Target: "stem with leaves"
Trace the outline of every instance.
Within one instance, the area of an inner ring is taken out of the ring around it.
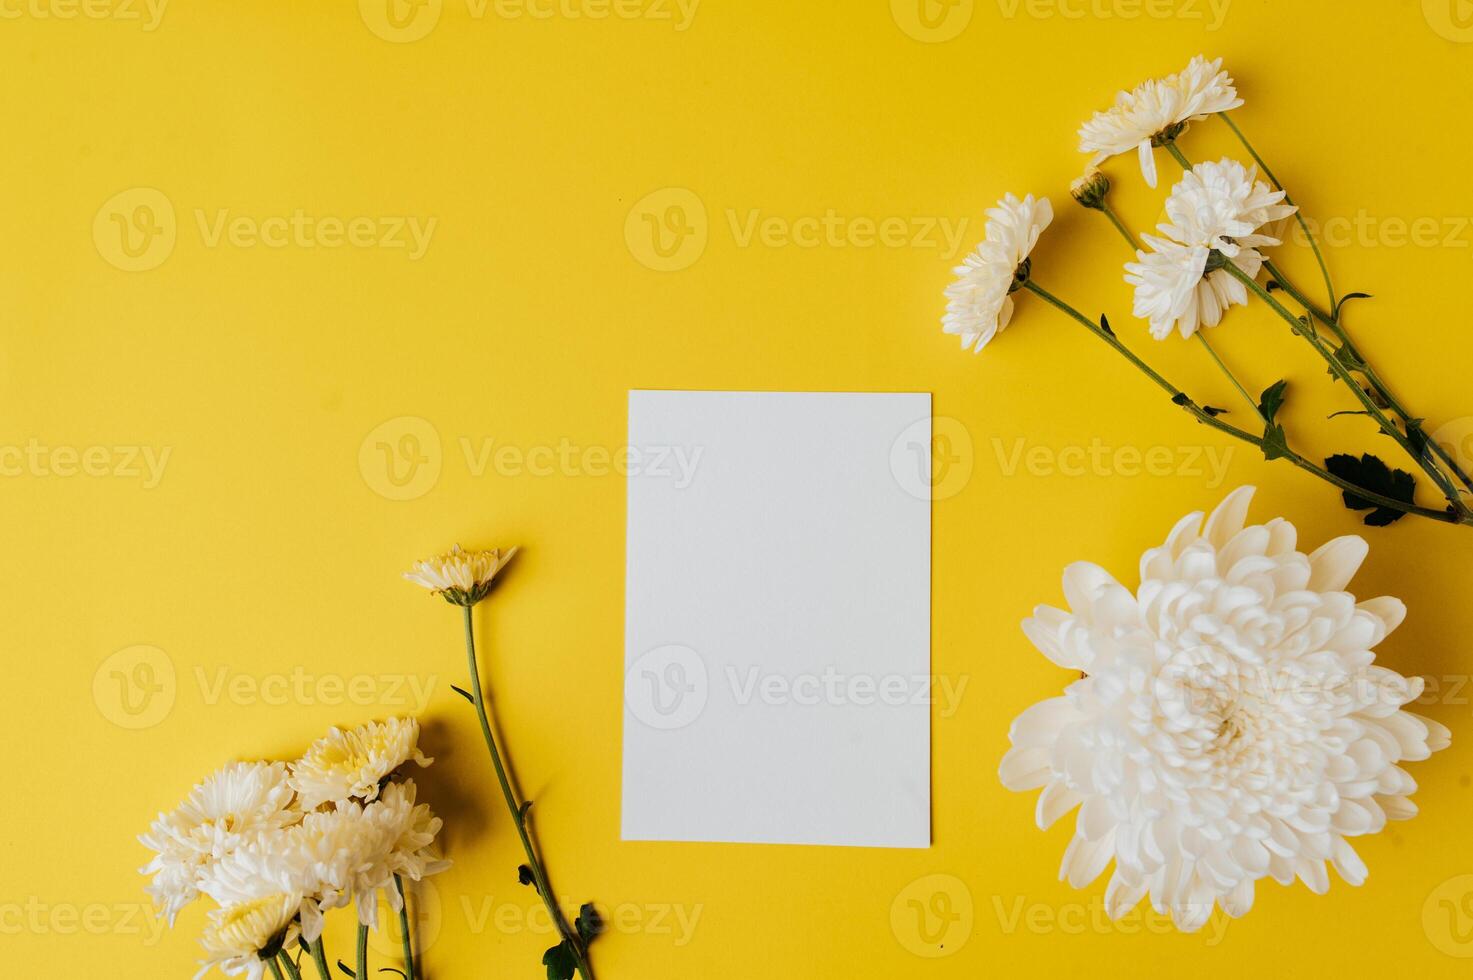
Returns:
[[[1262,449],[1266,448],[1266,439],[1233,425],[1193,401],[1138,357],[1121,342],[1103,319],[1098,324],[1030,279],[1021,285],[1078,322],[1106,343],[1171,396],[1172,401],[1203,424]],[[1365,489],[1326,470],[1284,445],[1276,446],[1277,456],[1343,490],[1378,506],[1447,523],[1473,524],[1473,516],[1464,518],[1449,511],[1441,511],[1419,506]]]
[[[547,875],[529,834],[527,812],[531,804],[519,802],[509,780],[490,722],[480,681],[474,636],[472,605],[464,605],[463,609],[466,647],[471,685],[470,693],[504,798],[522,845],[534,885],[562,939],[572,954],[577,972],[586,980],[594,980],[584,941],[569,925],[550,887]]]

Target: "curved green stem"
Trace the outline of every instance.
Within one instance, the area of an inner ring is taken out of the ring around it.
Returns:
[[[1123,345],[1114,334],[1042,288],[1030,279],[1023,286],[1079,323],[1108,344],[1172,397],[1173,401],[1203,424],[1262,449],[1264,445],[1263,438],[1225,422],[1203,409]],[[1441,511],[1408,503],[1366,490],[1331,473],[1290,449],[1284,449],[1282,458],[1344,491],[1383,507],[1447,523],[1473,523],[1473,517],[1462,517],[1449,511]]]
[[[1384,413],[1351,375],[1349,370],[1335,353],[1326,348],[1313,329],[1306,329],[1306,325],[1254,279],[1229,260],[1223,268],[1266,303],[1291,326],[1294,332],[1306,338],[1326,362],[1332,373],[1352,391],[1366,412],[1386,434],[1399,444],[1408,455],[1436,483],[1455,510],[1462,516],[1468,513],[1455,487],[1437,467],[1427,465],[1422,454],[1417,451],[1409,439]]]
[[[301,980],[301,975],[295,963],[287,954],[285,950],[282,950],[277,957],[287,977],[291,980]]]
[[[317,969],[322,980],[333,980],[321,936],[310,947],[312,956]]]
[[[399,912],[402,940],[405,980],[415,980],[415,970],[409,917],[408,898],[400,875],[394,874],[394,881],[401,903]]]
[[[510,783],[487,713],[479,675],[474,636],[472,606],[464,606],[464,627],[473,702],[504,798],[519,836],[534,882],[554,925],[573,951],[578,972],[586,980],[593,980],[593,975],[583,943],[567,922],[552,891],[542,864],[529,836],[525,809],[518,801]]]
[[[1263,419],[1258,404],[1218,354],[1207,339],[1204,329],[1199,329],[1195,332],[1195,336],[1217,365],[1228,378],[1255,414],[1267,424],[1267,419]]]
[[[367,962],[368,930],[367,925],[360,923],[358,927],[356,949],[356,968],[355,975],[358,980],[364,980],[368,977]]]
[[[1140,246],[1134,235],[1107,202],[1102,202],[1100,209],[1124,238],[1131,246],[1133,250],[1139,250]]]
[[[1284,191],[1284,202],[1292,206],[1294,202],[1281,183],[1235,123],[1227,112],[1217,113],[1245,148],[1258,166],[1279,191]],[[1329,302],[1332,307],[1336,306],[1338,301],[1327,264],[1314,235],[1310,229],[1302,211],[1296,208],[1295,216],[1309,243],[1321,271],[1327,292]]]

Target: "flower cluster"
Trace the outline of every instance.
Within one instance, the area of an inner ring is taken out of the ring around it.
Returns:
[[[235,762],[208,776],[173,812],[161,813],[139,840],[156,854],[142,872],[153,877],[147,889],[172,926],[179,912],[203,894],[214,902],[202,940],[205,954],[199,976],[215,966],[227,974],[261,978],[268,963],[299,941],[307,947],[320,942],[325,912],[352,904],[360,924],[376,928],[380,897],[397,913],[403,909],[402,879],[418,881],[450,866],[436,854],[434,843],[442,824],[426,804],[416,802],[416,784],[399,771],[411,761],[422,767],[431,763],[417,748],[418,724],[414,720],[392,718],[347,731],[333,729],[295,762]]]
[[[1199,511],[1177,522],[1163,545],[1144,553],[1139,588],[1132,592],[1097,564],[1075,563],[1062,576],[1068,611],[1041,605],[1022,628],[1041,653],[1057,665],[1083,674],[1058,697],[1039,702],[1014,720],[999,775],[1008,789],[1040,789],[1035,818],[1043,830],[1077,807],[1075,828],[1059,876],[1082,888],[1115,864],[1104,899],[1107,912],[1116,919],[1146,897],[1184,932],[1199,929],[1217,905],[1234,918],[1249,911],[1257,881],[1267,877],[1287,885],[1297,878],[1318,894],[1329,889],[1326,862],[1351,886],[1363,883],[1368,870],[1347,839],[1381,831],[1388,821],[1413,817],[1416,783],[1403,767],[1449,745],[1449,732],[1442,724],[1401,709],[1421,695],[1422,683],[1375,664],[1373,648],[1403,621],[1406,606],[1393,596],[1359,601],[1345,589],[1369,550],[1363,538],[1345,535],[1307,554],[1297,550],[1295,527],[1281,519],[1244,527],[1252,488],[1231,493],[1205,521]]]
[[[984,240],[954,269],[955,279],[947,288],[943,332],[960,337],[963,348],[978,353],[1013,321],[1015,292],[1027,290],[1089,329],[1169,394],[1174,404],[1220,432],[1260,448],[1267,460],[1283,459],[1337,487],[1347,508],[1368,512],[1364,523],[1384,526],[1410,513],[1446,523],[1473,526],[1473,479],[1452,454],[1423,430],[1424,417],[1405,407],[1351,339],[1342,319],[1347,300],[1368,298],[1367,293],[1336,293],[1329,269],[1302,214],[1227,113],[1244,105],[1221,61],[1197,56],[1181,71],[1119,93],[1113,106],[1096,114],[1079,129],[1079,149],[1091,156],[1085,173],[1070,185],[1070,196],[1085,209],[1104,213],[1128,243],[1134,258],[1124,264],[1124,281],[1133,287],[1133,311],[1155,339],[1195,338],[1247,403],[1247,423],[1221,418],[1228,410],[1196,402],[1132,352],[1103,316],[1088,316],[1044,288],[1033,252],[1054,216],[1048,199],[1006,194],[987,215]],[[1294,450],[1278,413],[1285,401],[1286,381],[1273,381],[1257,397],[1214,350],[1201,327],[1218,327],[1231,307],[1246,306],[1255,296],[1313,350],[1356,403],[1331,418],[1367,418],[1423,471],[1442,496],[1440,508],[1418,505],[1413,473],[1392,468],[1371,454],[1336,453],[1319,464]],[[1135,150],[1147,184],[1157,186],[1157,149],[1164,149],[1183,170],[1163,205],[1167,220],[1139,238],[1114,211],[1109,199],[1112,181],[1099,167],[1115,156]],[[1312,301],[1262,250],[1283,244],[1274,227],[1293,216],[1308,236],[1325,283],[1327,302]],[[1251,167],[1229,157],[1193,164],[1177,143],[1190,126],[1214,115],[1225,122],[1255,162]]]

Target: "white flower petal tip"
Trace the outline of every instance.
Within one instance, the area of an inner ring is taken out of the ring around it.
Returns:
[[[947,310],[942,319],[943,332],[960,336],[962,348],[978,353],[1008,326],[1014,311],[1013,293],[1028,276],[1030,256],[1041,234],[1053,220],[1052,206],[1047,198],[1035,199],[1031,194],[1020,200],[1010,192],[989,212],[983,240],[955,269],[956,280],[946,288]]]
[[[1063,577],[1068,610],[1039,606],[1023,627],[1043,655],[1064,667],[1088,663],[1086,676],[1068,681],[1065,692],[1023,711],[1011,727],[1000,777],[1014,791],[1041,787],[1033,817],[1042,830],[1077,809],[1073,835],[1060,866],[1060,878],[1083,888],[1114,863],[1104,902],[1112,917],[1124,914],[1145,896],[1183,932],[1201,929],[1219,905],[1230,918],[1248,914],[1261,878],[1291,884],[1297,878],[1318,895],[1330,888],[1330,869],[1352,886],[1365,882],[1369,871],[1350,841],[1415,815],[1415,782],[1405,768],[1450,744],[1447,727],[1410,711],[1423,685],[1375,663],[1374,646],[1403,620],[1406,610],[1394,596],[1357,601],[1345,589],[1368,553],[1362,538],[1338,538],[1308,555],[1298,549],[1294,526],[1281,519],[1250,525],[1251,486],[1230,492],[1205,520],[1197,513],[1176,522],[1164,544],[1145,552],[1139,588],[1132,594],[1101,567],[1085,562],[1069,565]]]

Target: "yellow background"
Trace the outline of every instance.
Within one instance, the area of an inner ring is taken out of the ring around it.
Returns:
[[[1439,679],[1430,713],[1454,729],[1454,747],[1413,768],[1422,815],[1356,845],[1372,872],[1360,890],[1336,880],[1326,898],[1264,882],[1248,918],[1189,937],[1097,925],[1102,881],[1080,893],[1054,880],[1073,820],[1039,833],[1031,797],[1006,793],[995,778],[1011,717],[1069,679],[1030,648],[1017,625],[1036,602],[1060,603],[1059,572],[1071,559],[1095,559],[1133,585],[1138,556],[1182,514],[1247,481],[1262,487],[1255,516],[1288,515],[1308,545],[1360,528],[1328,487],[1236,445],[1220,483],[1199,458],[1228,450],[1077,326],[1024,296],[1014,326],[980,357],[965,355],[937,326],[953,256],[926,223],[966,221],[964,249],[981,235],[980,212],[1005,191],[1051,193],[1060,216],[1034,260],[1038,281],[1096,312],[1202,402],[1234,404],[1195,344],[1153,342],[1130,316],[1118,237],[1061,192],[1081,166],[1073,130],[1119,88],[1178,68],[1198,51],[1225,57],[1248,104],[1237,116],[1312,216],[1365,220],[1328,251],[1341,289],[1377,293],[1352,313],[1353,330],[1415,410],[1456,440],[1472,431],[1465,290],[1473,257],[1467,104],[1473,37],[1459,0],[1377,3],[1178,0],[932,4],[927,28],[913,0],[703,0],[687,23],[672,3],[614,8],[566,0],[544,19],[522,7],[433,0],[395,27],[378,4],[170,2],[155,23],[140,2],[7,0],[0,20],[4,311],[0,444],[45,451],[0,480],[4,522],[6,798],[0,848],[0,958],[7,976],[183,977],[192,973],[201,906],[163,936],[143,925],[140,830],[227,758],[291,757],[325,728],[408,709],[386,679],[359,705],[343,693],[356,676],[428,683],[425,794],[448,822],[437,934],[422,956],[426,977],[534,976],[549,935],[513,874],[519,856],[467,707],[448,687],[464,680],[457,613],[399,579],[410,560],[456,542],[526,548],[479,620],[487,673],[561,893],[609,909],[612,931],[594,947],[600,977],[944,977],[1049,973],[1466,972],[1470,953],[1438,902],[1464,898],[1473,875],[1467,634],[1473,531],[1413,520],[1379,531],[1356,591],[1405,597],[1410,619],[1379,651],[1391,667]],[[619,447],[629,387],[932,391],[966,475],[934,507],[934,671],[969,684],[956,712],[934,711],[934,847],[921,851],[619,842],[624,484],[585,457],[537,476],[507,462],[540,447]],[[1292,438],[1313,451],[1391,449],[1357,418],[1324,419],[1349,403],[1276,320],[1241,310],[1214,336],[1255,388],[1289,377]],[[405,217],[437,222],[424,253],[309,238],[272,248],[249,235],[299,211],[314,220]],[[958,914],[943,957],[927,958],[908,903],[943,891]],[[1141,228],[1161,209],[1126,158],[1111,165],[1121,209]],[[161,685],[144,728],[118,699],[141,657]],[[423,458],[426,485],[393,486],[378,442]],[[670,259],[651,251],[646,214],[697,235]],[[1198,159],[1233,149],[1221,124],[1198,125],[1182,141]],[[804,247],[783,236],[833,212],[841,243]],[[165,234],[135,257],[125,254],[114,214]],[[1107,462],[1069,476],[1049,463],[1098,439]],[[118,447],[170,453],[156,486]],[[905,221],[907,241],[866,245],[864,222]],[[1170,472],[1132,473],[1130,452],[1168,447]],[[1318,285],[1304,248],[1287,244],[1282,257],[1307,289]],[[327,686],[267,697],[298,669]],[[1431,218],[1438,234],[1409,243],[1405,224]],[[328,936],[335,956],[351,952],[344,920]],[[476,469],[486,439],[512,452]],[[222,211],[243,231],[213,238]],[[743,239],[754,213],[771,233]]]

